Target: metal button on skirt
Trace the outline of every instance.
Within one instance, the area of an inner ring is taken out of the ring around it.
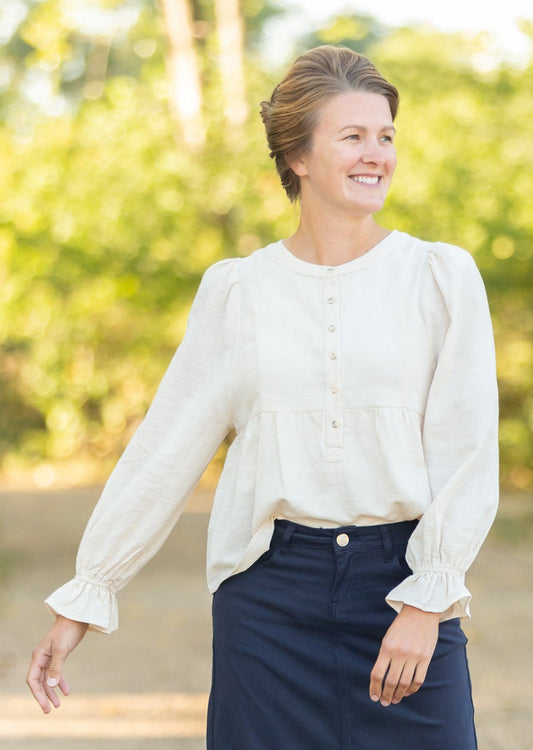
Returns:
[[[317,529],[277,520],[270,549],[246,571],[226,579],[213,597],[213,678],[208,713],[207,750],[427,750],[477,750],[470,682],[465,649],[466,639],[457,619],[441,622],[438,643],[422,689],[395,705],[384,707],[369,700],[369,679],[384,635],[396,614],[384,600],[389,591],[410,573],[405,561],[405,548],[417,521],[376,526]]]

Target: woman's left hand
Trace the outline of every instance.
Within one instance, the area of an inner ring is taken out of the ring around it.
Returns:
[[[409,605],[404,605],[384,636],[379,654],[371,674],[370,687],[370,696],[373,701],[380,701],[383,706],[399,703],[403,698],[416,692],[424,682],[429,664],[435,649],[438,637],[438,629],[440,617],[438,613],[426,612]]]

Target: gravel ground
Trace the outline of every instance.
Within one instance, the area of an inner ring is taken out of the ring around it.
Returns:
[[[24,681],[30,653],[52,620],[42,604],[42,598],[72,575],[76,546],[99,491],[95,488],[49,492],[0,492],[0,695],[0,749],[21,750],[168,750],[203,750],[203,726],[210,675],[210,597],[205,586],[205,549],[210,491],[198,491],[163,548],[120,595],[121,629],[111,636],[90,634],[69,660],[67,674],[73,694],[60,711],[44,718],[30,699]],[[531,750],[533,738],[530,631],[533,613],[532,580],[533,542],[531,502],[528,498],[503,501],[500,518],[467,578],[473,595],[472,620],[466,623],[480,750]]]

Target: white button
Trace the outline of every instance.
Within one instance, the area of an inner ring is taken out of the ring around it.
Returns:
[[[341,533],[336,537],[336,541],[339,546],[344,547],[349,544],[349,536],[345,533]]]
[[[335,297],[329,297],[327,300],[328,304],[334,304],[336,300]]]
[[[333,420],[332,423],[332,427],[334,428],[338,428],[340,426],[338,422],[335,420]]]
[[[334,332],[336,329],[335,324],[334,326],[333,324],[328,327],[329,332]]]
[[[330,353],[330,360],[336,360],[337,356],[335,353]]]
[[[338,388],[334,386],[330,388],[330,390],[333,395],[336,395],[338,392]]]
[[[332,274],[334,270],[332,267],[330,267],[327,269],[327,273],[329,274]]]

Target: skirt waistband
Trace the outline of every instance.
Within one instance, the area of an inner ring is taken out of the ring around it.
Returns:
[[[418,524],[418,520],[414,520],[367,526],[356,526],[352,525],[330,528],[312,527],[300,524],[284,519],[276,519],[272,542],[276,544],[312,547],[331,547],[333,541],[344,547],[349,546],[359,550],[388,549],[392,546],[402,546],[406,545],[411,535]]]

